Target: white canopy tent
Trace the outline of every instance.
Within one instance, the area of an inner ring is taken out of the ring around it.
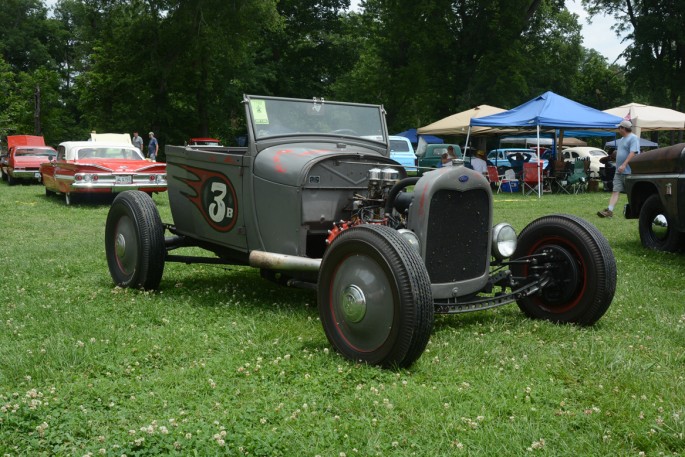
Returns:
[[[604,110],[605,113],[612,114],[631,121],[634,126],[633,133],[640,137],[641,131],[670,130],[685,130],[685,113],[666,108],[635,103],[628,104]]]

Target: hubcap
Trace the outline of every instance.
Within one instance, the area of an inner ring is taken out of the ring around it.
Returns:
[[[668,232],[668,222],[666,218],[663,214],[657,214],[654,218],[652,222],[652,231],[657,239],[664,239]]]
[[[351,284],[346,287],[342,290],[341,297],[342,309],[345,319],[349,322],[357,322],[361,321],[366,313],[366,300],[363,291],[358,286]]]
[[[116,238],[115,244],[116,254],[116,255],[120,258],[124,257],[126,249],[126,242],[125,238],[123,234],[119,233]]]

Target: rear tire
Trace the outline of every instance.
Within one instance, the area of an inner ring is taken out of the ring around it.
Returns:
[[[46,197],[51,197],[55,195],[55,192],[51,190],[46,187],[45,188],[45,193]]]
[[[521,233],[513,259],[544,253],[546,257],[542,262],[551,264],[547,274],[551,275],[551,281],[536,294],[520,299],[516,302],[522,311],[531,318],[548,320],[559,323],[572,323],[582,325],[592,325],[606,312],[614,296],[616,284],[616,265],[614,256],[608,242],[598,229],[588,222],[578,217],[566,215],[551,215],[534,220]],[[515,276],[526,277],[532,275],[529,265],[524,263],[511,266]]]
[[[105,233],[105,246],[108,265],[111,276],[115,284],[122,287],[128,287],[150,289],[157,289],[163,274],[166,253],[164,235],[164,227],[154,202],[148,195],[140,191],[126,191],[119,194],[114,200],[108,214]]]
[[[684,235],[675,229],[675,222],[667,214],[658,194],[654,194],[647,198],[640,211],[639,218],[639,232],[642,245],[647,248],[659,251],[676,252],[682,249],[683,245]]]
[[[429,340],[434,320],[434,306],[432,298],[430,278],[420,257],[406,241],[394,230],[384,226],[372,225],[361,225],[347,230],[339,235],[325,253],[319,273],[318,288],[318,309],[326,336],[335,349],[348,359],[386,367],[408,367],[422,354]]]

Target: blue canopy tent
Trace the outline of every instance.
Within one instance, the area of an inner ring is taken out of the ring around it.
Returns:
[[[523,104],[508,111],[488,116],[471,119],[470,127],[515,128],[529,129],[535,126],[539,138],[541,129],[609,129],[614,130],[618,124],[622,121],[621,117],[615,116],[584,105],[549,91]],[[541,197],[541,190],[539,185],[538,190],[538,196]],[[470,128],[467,137],[467,145],[470,132]]]
[[[444,143],[444,140],[438,137],[431,135],[417,135],[417,129],[414,128],[395,134],[395,136],[402,136],[408,138],[413,145],[418,144],[419,136],[424,139],[426,143],[433,144],[440,144]]]
[[[640,142],[640,148],[645,148],[658,147],[658,144],[656,143],[643,138],[639,138]],[[605,143],[605,146],[611,148],[616,148],[616,141],[618,140],[614,140],[609,142]]]

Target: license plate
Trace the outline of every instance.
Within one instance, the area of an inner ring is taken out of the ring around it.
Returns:
[[[34,178],[39,179],[41,178],[41,174],[39,172],[35,172],[34,174]]]
[[[115,184],[118,185],[131,184],[132,182],[132,176],[128,175],[126,176],[115,176]]]

